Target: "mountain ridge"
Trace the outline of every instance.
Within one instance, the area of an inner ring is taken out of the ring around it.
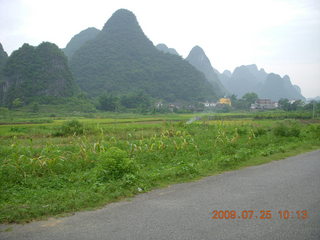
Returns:
[[[18,98],[24,103],[29,103],[34,100],[46,97],[68,97],[73,95],[76,89],[74,85],[73,78],[67,64],[67,59],[63,52],[53,43],[44,42],[36,47],[34,47],[28,44],[25,44],[17,50],[12,53],[8,59],[4,68],[4,81],[2,88],[3,103],[7,106],[11,106],[14,100]]]
[[[2,44],[0,42],[0,106],[4,101],[4,90],[5,86],[4,73],[4,68],[6,64],[8,57],[8,55],[3,48]]]
[[[213,68],[209,59],[206,55],[204,51],[200,46],[196,45],[191,50],[189,54],[186,59],[187,61],[204,74],[207,79],[212,85],[215,89],[219,89],[219,91],[221,94],[220,96],[226,95],[228,92],[225,88],[220,81],[218,76],[219,72],[215,69]]]
[[[71,38],[71,40],[69,41],[64,49],[62,49],[65,54],[69,59],[73,56],[74,52],[78,49],[84,44],[88,41],[89,41],[96,37],[100,30],[97,29],[93,27],[86,28],[88,29],[83,30]]]
[[[253,92],[257,93],[259,97],[264,98],[268,98],[277,101],[282,98],[286,98],[294,100],[305,100],[305,96],[302,96],[300,87],[291,83],[290,77],[287,74],[283,77],[277,74],[273,73],[267,73],[263,68],[259,69],[254,63],[250,65],[242,65],[238,67],[233,71],[231,75],[219,76],[222,83],[228,89],[230,93],[234,94],[240,97],[249,92]]]
[[[159,44],[157,44],[156,47],[157,49],[165,53],[169,53],[171,54],[180,56],[180,55],[174,48],[170,48],[166,46],[168,45],[161,43]]]
[[[208,83],[203,75],[186,61],[179,56],[164,53],[158,50],[143,32],[134,14],[128,10],[120,9],[113,14],[108,20],[99,34],[92,40],[88,42],[76,51],[70,62],[71,69],[80,88],[87,92],[92,96],[98,96],[105,93],[119,95],[128,93],[128,91],[142,91],[155,98],[170,101],[195,101],[196,99],[211,98],[215,97],[215,93],[213,87]]]

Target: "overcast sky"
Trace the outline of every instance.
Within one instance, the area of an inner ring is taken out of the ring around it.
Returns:
[[[291,77],[291,81],[301,87],[303,95],[307,97],[320,96],[320,0],[196,0],[63,0],[0,0],[0,41],[5,49],[9,54],[20,47],[26,42],[32,45],[37,45],[43,41],[49,41],[55,43],[63,49],[73,35],[89,27],[94,27],[101,29],[113,12],[120,8],[130,9],[136,16],[144,32],[154,44],[164,43],[169,47],[174,48],[185,58],[193,46],[198,45],[202,47],[211,61],[212,65],[221,72],[226,69],[233,71],[235,67],[254,63],[268,72],[275,72],[282,76],[287,74]]]

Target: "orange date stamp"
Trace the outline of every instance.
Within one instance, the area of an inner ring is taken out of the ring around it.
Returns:
[[[274,219],[282,219],[286,220],[293,219],[298,219],[303,220],[308,218],[309,217],[308,212],[307,210],[213,210],[211,213],[211,219],[225,219],[229,220],[238,219],[246,220],[257,219],[267,220]]]

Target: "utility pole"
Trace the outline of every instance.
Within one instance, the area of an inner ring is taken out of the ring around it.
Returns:
[[[315,117],[315,102],[317,101],[313,101],[313,120]]]

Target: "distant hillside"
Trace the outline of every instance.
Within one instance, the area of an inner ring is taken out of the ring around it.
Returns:
[[[8,56],[6,52],[4,50],[1,43],[0,44],[0,106],[4,100],[3,87],[4,89],[4,68],[8,58]]]
[[[266,79],[260,90],[259,95],[263,98],[269,98],[274,100],[278,100],[282,98],[293,99],[298,99],[305,100],[305,98],[301,95],[300,88],[299,89],[291,83],[290,79],[287,75],[282,78],[279,75],[271,73],[272,74],[268,74]]]
[[[228,70],[224,70],[224,72],[222,74],[225,76],[230,78],[232,75],[232,73]]]
[[[222,83],[230,93],[237,95],[238,97],[242,97],[246,93],[250,92],[254,92],[258,94],[260,98],[268,98],[276,101],[282,98],[295,99],[299,99],[304,100],[306,99],[302,96],[300,88],[297,86],[292,84],[289,77],[285,75],[282,79],[279,75],[273,73],[267,74],[264,69],[258,69],[256,65],[244,65],[236,68],[231,75],[229,71],[219,76]]]
[[[249,65],[247,66],[243,66],[237,67],[234,71],[231,76],[227,77],[225,74],[223,79],[221,79],[224,85],[230,92],[231,93],[235,94],[240,97],[249,92],[254,92],[258,93],[260,91],[261,85],[264,80],[259,76],[263,76],[263,71],[261,72],[257,69],[256,65]],[[263,77],[266,78],[266,76]]]
[[[3,70],[8,58],[8,56],[6,52],[5,52],[1,43],[0,44],[0,84],[3,80]]]
[[[220,96],[226,95],[228,92],[225,88],[221,83],[218,76],[218,71],[212,67],[210,61],[201,47],[197,46],[195,46],[190,52],[186,60],[191,64],[197,69],[203,73],[207,79],[212,85],[216,91]]]
[[[5,65],[8,58],[8,56],[6,52],[5,52],[1,43],[0,44],[0,70],[2,70]]]
[[[75,88],[72,75],[68,68],[66,55],[54,44],[45,42],[36,47],[25,44],[20,48],[12,53],[8,59],[4,69],[4,78],[5,82],[3,87],[4,101],[5,105],[11,105],[15,98],[20,98],[24,103],[28,103],[34,100],[45,97],[67,97],[73,95]]]
[[[82,90],[87,92],[90,96],[99,96],[106,93],[108,94],[119,95],[134,92],[144,92],[155,98],[170,101],[192,101],[210,98],[214,98],[216,94],[213,88],[207,81],[204,76],[186,61],[178,56],[170,54],[166,54],[158,50],[153,44],[145,35],[140,27],[134,14],[128,10],[120,9],[114,13],[97,36],[85,44],[75,52],[70,62],[70,65],[76,81]]]
[[[158,44],[156,47],[157,49],[165,53],[169,53],[175,55],[179,55],[177,51],[173,48],[169,48],[164,44],[160,43],[162,44]]]
[[[312,101],[316,101],[320,102],[320,96],[319,96],[312,98],[308,98],[307,100],[308,102]]]
[[[72,38],[63,50],[66,56],[70,59],[73,55],[76,50],[77,50],[88,41],[94,39],[99,33],[101,31],[95,28],[91,27],[84,30],[79,33]]]

